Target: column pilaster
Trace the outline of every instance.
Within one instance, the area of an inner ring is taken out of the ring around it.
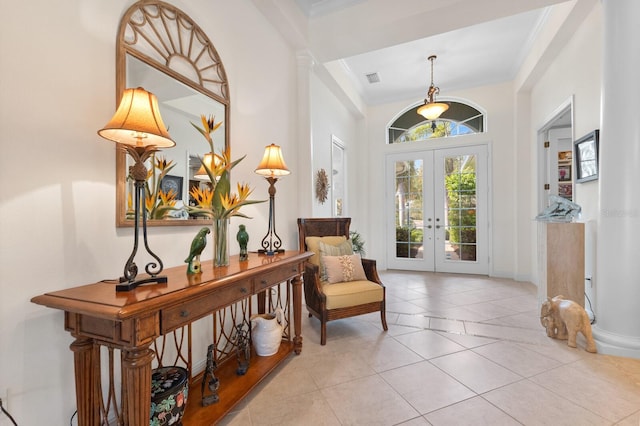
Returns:
[[[600,353],[640,358],[640,241],[640,188],[638,184],[638,167],[640,163],[640,94],[640,26],[637,22],[640,12],[640,3],[636,0],[603,0],[604,40],[600,141],[599,206],[597,238],[597,269],[595,286],[596,302],[596,323],[592,330]]]

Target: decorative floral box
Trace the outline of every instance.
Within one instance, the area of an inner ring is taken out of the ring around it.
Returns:
[[[160,426],[169,425],[182,426],[181,420],[187,403],[188,391],[188,372],[185,368],[172,366],[154,369],[152,373],[151,402],[151,413],[150,426]]]

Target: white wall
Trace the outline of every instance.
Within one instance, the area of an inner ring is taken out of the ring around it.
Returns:
[[[520,88],[516,93],[514,84],[509,83],[449,93],[442,87],[441,99],[452,97],[464,99],[486,110],[489,120],[486,136],[491,145],[491,192],[493,199],[491,219],[491,275],[537,282],[537,245],[535,216],[537,212],[536,194],[537,174],[535,141],[537,130],[556,109],[574,94],[574,130],[577,138],[599,126],[602,33],[600,3],[589,13],[579,9],[576,14],[584,13],[587,17],[567,40],[564,47],[552,46],[553,53],[557,49],[561,52],[554,57],[538,52],[537,60],[547,68],[542,73],[533,65],[536,72],[530,74],[529,89]],[[385,230],[384,199],[384,158],[386,153],[414,148],[385,145],[385,128],[395,115],[419,99],[371,107],[367,111],[367,128],[365,137],[359,140],[360,145],[359,168],[370,170],[363,213],[368,219],[370,257],[377,258],[379,267],[386,267]],[[587,276],[595,276],[595,221],[597,210],[597,182],[577,185],[576,199],[583,209],[582,219],[587,223]],[[562,32],[566,29],[561,26],[556,31]]]
[[[9,408],[20,424],[66,424],[75,408],[72,352],[67,348],[73,339],[63,330],[63,313],[29,303],[31,296],[118,276],[132,247],[131,229],[115,229],[115,147],[95,134],[111,116],[115,107],[115,41],[119,18],[134,0],[72,0],[65,2],[34,0],[1,7],[0,49],[3,53],[0,71],[0,183],[0,393],[9,388]],[[253,173],[265,146],[273,142],[281,145],[292,175],[277,182],[278,228],[285,247],[297,247],[296,210],[282,207],[299,205],[298,198],[309,190],[299,186],[297,161],[299,147],[296,138],[296,60],[290,48],[247,0],[171,0],[174,4],[193,17],[210,37],[223,60],[230,82],[231,108],[231,140],[234,156],[248,155],[234,171],[233,180],[245,180],[255,187],[255,198],[267,198],[267,183]],[[536,130],[516,149],[518,113],[527,112],[534,128],[571,94],[575,94],[576,136],[598,127],[600,72],[600,11],[599,5],[529,93],[515,93],[511,83],[443,94],[469,100],[486,110],[490,120],[487,135],[492,151],[492,275],[515,277],[535,270],[534,262],[518,265],[517,250],[535,253],[534,209],[518,210],[513,201],[518,193],[529,192],[536,176],[531,153]],[[355,119],[319,81],[312,77],[312,100],[314,173],[318,168],[330,169],[330,134],[335,134],[347,143],[349,163],[349,212],[367,244],[368,257],[377,258],[381,269],[385,268],[384,155],[397,147],[385,146],[385,127],[396,113],[419,99],[368,108],[366,119]],[[181,265],[196,228],[151,228],[151,245],[168,266]],[[251,236],[250,248],[255,250],[266,229],[268,206],[264,203],[245,210],[253,219],[244,220]],[[581,184],[576,190],[577,201],[583,206],[584,219],[595,218],[597,184]],[[525,108],[515,111],[515,106],[531,97]],[[330,215],[326,203],[317,215]],[[516,227],[519,220],[532,226]],[[522,248],[521,241],[533,241]],[[519,232],[529,233],[522,240]],[[232,231],[239,221],[232,221]]]
[[[63,313],[30,303],[31,298],[39,294],[119,276],[132,247],[132,229],[115,229],[115,146],[95,134],[115,111],[115,42],[119,19],[134,0],[72,0],[61,2],[38,0],[27,2],[3,2],[0,29],[1,66],[0,71],[0,183],[0,393],[9,388],[8,407],[20,425],[66,425],[75,409],[73,358],[69,345],[73,339],[63,329]],[[280,143],[286,158],[296,158],[295,125],[295,59],[289,47],[248,0],[171,0],[173,4],[191,16],[211,38],[224,63],[230,83],[231,111],[231,140],[234,158],[246,154],[247,158],[234,169],[233,179],[249,182],[255,188],[254,197],[267,199],[267,183],[253,172],[267,144]],[[197,227],[150,228],[150,245],[168,267],[182,264]],[[251,235],[249,248],[255,250],[267,228],[268,204],[259,204],[245,210],[254,220],[242,220]],[[286,247],[297,247],[296,212],[281,208],[278,212],[279,230]],[[279,205],[297,205],[297,179],[282,179],[278,184]],[[289,165],[293,177],[298,172],[295,162]],[[232,221],[231,230],[236,231],[238,221]],[[6,418],[0,417],[0,425],[8,424]],[[210,258],[210,252],[206,251],[202,258]]]
[[[531,90],[531,122],[535,134],[557,108],[573,95],[574,99],[574,138],[579,138],[600,127],[600,112],[602,45],[602,14],[601,5],[599,1],[594,8],[553,62]],[[595,277],[595,264],[596,222],[598,210],[598,181],[585,182],[574,186],[574,201],[582,207],[582,213],[580,221],[585,222],[586,244],[585,272],[587,277],[591,276]],[[595,292],[587,285],[586,291],[591,301],[595,303],[593,296]],[[536,152],[535,147],[536,135],[532,133],[529,147],[534,147],[532,152]],[[532,227],[533,242],[536,243],[534,223]],[[536,182],[537,178],[533,169],[531,179]],[[534,210],[538,208],[536,202],[532,201]],[[537,253],[534,245],[532,253]],[[530,211],[534,215],[538,212]],[[537,277],[533,279],[537,282]]]
[[[491,233],[492,238],[491,275],[517,279],[537,281],[535,218],[537,207],[535,203],[536,165],[535,132],[558,106],[574,94],[575,132],[577,137],[599,127],[601,40],[601,14],[599,3],[552,64],[528,93],[517,94],[521,99],[518,103],[511,84],[486,87],[451,93],[445,95],[465,99],[485,109],[489,118],[487,132],[491,147],[492,183],[491,188],[493,199]],[[370,108],[368,119],[371,124],[368,128],[368,139],[362,142],[374,151],[368,155],[367,162],[383,169],[383,156],[397,147],[384,147],[384,128],[397,112],[402,110],[413,101]],[[587,268],[595,263],[595,219],[597,211],[597,182],[577,185],[576,192],[577,201],[583,208],[582,218],[587,224]],[[372,214],[372,227],[379,229],[384,226],[385,219],[382,210],[382,197],[369,197],[367,210]],[[522,148],[516,148],[516,139],[523,133],[514,125],[532,123],[533,130],[527,135]],[[517,210],[514,201],[519,193],[531,198],[531,208]],[[381,233],[375,241],[377,250],[375,257],[382,260],[385,256],[384,237]],[[371,186],[382,189],[383,177],[377,174],[372,176]],[[525,264],[518,264],[517,252],[524,253]],[[516,113],[516,108],[521,108],[517,113],[527,115],[526,120],[521,120]],[[521,231],[517,227],[518,222],[526,224]],[[587,276],[596,274],[587,270]]]
[[[514,272],[515,220],[512,200],[515,192],[514,178],[516,171],[516,166],[513,160],[515,149],[513,137],[513,110],[512,106],[513,90],[510,82],[496,85],[443,94],[439,99],[444,100],[451,98],[475,105],[487,113],[488,118],[487,133],[470,137],[460,137],[452,138],[440,143],[454,145],[458,143],[488,143],[490,152],[491,188],[493,199],[491,215],[491,230],[492,250],[490,255],[492,260],[491,275],[513,277]],[[386,128],[398,113],[416,103],[418,99],[403,101],[369,108],[368,117],[367,137],[361,141],[361,167],[371,170],[366,200],[364,200],[370,228],[377,231],[371,235],[370,257],[378,259],[379,267],[386,267],[386,256],[385,235],[381,230],[386,229],[385,202],[389,202],[389,194],[385,194],[385,156],[391,153],[429,147],[429,143],[425,143],[386,145]]]
[[[315,196],[315,180],[317,171],[323,169],[327,172],[330,181],[332,166],[332,135],[338,137],[345,145],[345,153],[347,160],[353,160],[353,164],[357,164],[358,152],[355,148],[357,144],[359,122],[314,73],[311,79],[311,112],[312,130],[313,184],[312,192],[314,217],[333,217],[331,191],[325,203],[320,203]],[[349,167],[347,171],[347,189],[346,204],[343,216],[352,218],[353,224],[351,228],[355,230],[354,226],[357,222],[357,216],[353,215],[357,208],[357,201],[351,197],[357,197],[357,178],[362,171],[362,167]]]

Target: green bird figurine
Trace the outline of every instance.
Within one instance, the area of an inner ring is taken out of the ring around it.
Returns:
[[[240,223],[238,232],[236,238],[240,246],[240,251],[239,255],[240,261],[244,261],[248,259],[247,244],[249,240],[249,236],[246,230],[246,226]]]
[[[209,227],[203,227],[196,235],[192,241],[189,254],[185,261],[188,265],[187,272],[188,275],[196,274],[201,272],[201,267],[200,256],[207,243],[207,235],[211,232]]]

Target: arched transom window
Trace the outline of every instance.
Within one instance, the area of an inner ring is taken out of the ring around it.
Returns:
[[[443,138],[484,132],[485,124],[485,115],[473,106],[460,102],[454,101],[450,101],[448,110],[443,113],[437,120],[427,120],[417,113],[417,109],[422,105],[418,105],[409,109],[400,115],[388,128],[388,143],[390,144],[421,141],[436,138]]]

